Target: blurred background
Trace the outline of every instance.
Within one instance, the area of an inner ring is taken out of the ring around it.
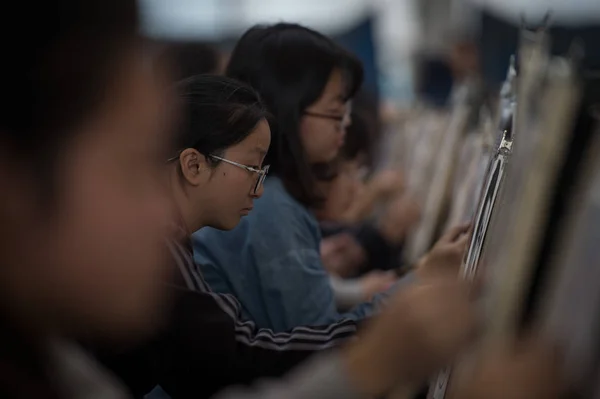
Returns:
[[[504,78],[509,56],[516,45],[516,31],[510,32],[504,24],[518,26],[523,17],[528,23],[537,24],[549,10],[554,22],[563,25],[591,25],[600,19],[600,0],[332,0],[146,0],[142,0],[144,23],[146,32],[157,39],[206,42],[217,46],[225,57],[241,33],[253,24],[283,21],[301,23],[332,36],[359,55],[366,67],[366,90],[381,99],[385,106],[404,107],[414,102],[418,85],[433,102],[443,103],[447,98],[453,79],[448,63],[452,50],[469,51],[466,44],[478,44],[482,54],[480,61],[490,82],[498,84]]]
[[[293,22],[313,28],[333,38],[358,56],[365,66],[365,81],[362,91],[354,100],[354,106],[366,121],[373,146],[368,167],[373,173],[389,167],[402,171],[408,194],[423,206],[419,227],[411,235],[404,255],[408,262],[414,261],[428,249],[442,230],[451,224],[471,219],[487,164],[499,139],[490,133],[497,124],[500,88],[506,79],[511,56],[517,54],[522,28],[530,31],[548,26],[551,55],[565,55],[576,41],[585,51],[584,63],[586,68],[600,70],[600,0],[254,0],[141,0],[145,33],[159,41],[203,44],[208,52],[217,50],[211,65],[194,65],[195,69],[222,71],[233,47],[242,33],[256,23]],[[181,64],[211,57],[191,54]]]

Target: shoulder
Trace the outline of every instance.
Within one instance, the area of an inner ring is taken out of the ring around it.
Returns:
[[[269,177],[266,182],[263,196],[259,199],[255,201],[254,209],[250,215],[245,219],[252,224],[261,225],[267,225],[271,223],[275,223],[282,225],[294,226],[301,228],[319,229],[318,223],[313,213],[288,193],[280,179],[276,177]]]
[[[237,251],[250,245],[255,249],[265,247],[274,248],[283,251],[291,247],[314,248],[320,240],[320,230],[317,220],[309,210],[297,201],[287,192],[278,178],[270,177],[266,182],[263,196],[254,201],[254,208],[249,215],[243,218],[235,229],[228,231],[221,231],[211,228],[205,228],[194,234],[194,246],[196,250],[202,250],[213,253],[217,247],[230,251]]]

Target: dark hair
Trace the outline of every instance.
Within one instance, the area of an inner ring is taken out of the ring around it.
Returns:
[[[169,64],[177,81],[201,74],[217,73],[220,62],[220,55],[218,50],[213,46],[207,43],[199,42],[172,42],[168,43],[164,43],[165,47],[162,53],[159,61],[165,64]]]
[[[194,148],[204,155],[219,155],[226,149],[244,140],[255,128],[260,121],[269,117],[268,113],[257,92],[249,86],[233,79],[215,75],[199,75],[184,80],[177,85],[183,102],[183,118],[176,139],[176,150],[180,151],[186,148]]]
[[[363,77],[362,65],[358,59],[328,38],[317,32],[295,24],[280,23],[275,25],[254,27],[245,33],[235,47],[226,71],[227,76],[246,82],[258,90],[274,117],[271,146],[265,162],[271,164],[271,171],[282,179],[287,190],[298,200],[308,206],[314,206],[321,198],[315,185],[316,181],[312,165],[308,163],[305,152],[302,146],[299,131],[300,121],[306,108],[319,99],[333,71],[338,68],[344,72],[347,85],[345,94],[348,99],[352,97],[361,85]]]
[[[138,34],[138,18],[136,0],[55,0],[36,2],[33,11],[29,2],[11,2],[10,12],[3,10],[0,25],[0,43],[4,57],[0,65],[1,92],[2,100],[0,108],[0,144],[17,157],[28,159],[46,190],[53,187],[53,164],[63,145],[73,133],[76,126],[103,100],[118,63],[127,47],[132,45]],[[13,29],[18,25],[27,26],[27,34],[15,37]]]

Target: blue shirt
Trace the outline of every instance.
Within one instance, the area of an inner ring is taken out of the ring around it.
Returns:
[[[371,314],[376,306],[372,303],[361,304],[345,314],[340,314],[337,310],[328,274],[321,263],[320,252],[321,237],[319,224],[313,214],[286,191],[281,180],[270,176],[266,181],[263,196],[254,202],[254,210],[232,231],[221,231],[210,228],[204,228],[193,235],[194,254],[196,262],[201,268],[206,280],[215,292],[234,294],[242,304],[244,316],[253,321],[260,327],[272,329],[277,332],[286,331],[298,326],[315,326],[331,324],[344,318],[361,319]]]

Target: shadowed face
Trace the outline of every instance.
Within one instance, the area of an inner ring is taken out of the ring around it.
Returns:
[[[56,164],[57,188],[55,202],[48,213],[32,194],[36,181],[29,171],[18,170],[15,163],[0,163],[0,184],[11,187],[10,195],[4,197],[0,214],[3,236],[2,253],[9,266],[2,268],[0,282],[4,301],[10,301],[13,311],[26,322],[72,334],[84,333],[120,336],[145,332],[155,324],[158,309],[163,300],[160,282],[165,275],[166,255],[164,241],[172,215],[164,178],[164,164],[167,135],[166,86],[159,82],[140,51],[132,50],[122,58],[108,86],[104,102],[96,107],[76,129],[72,139],[64,145]]]

